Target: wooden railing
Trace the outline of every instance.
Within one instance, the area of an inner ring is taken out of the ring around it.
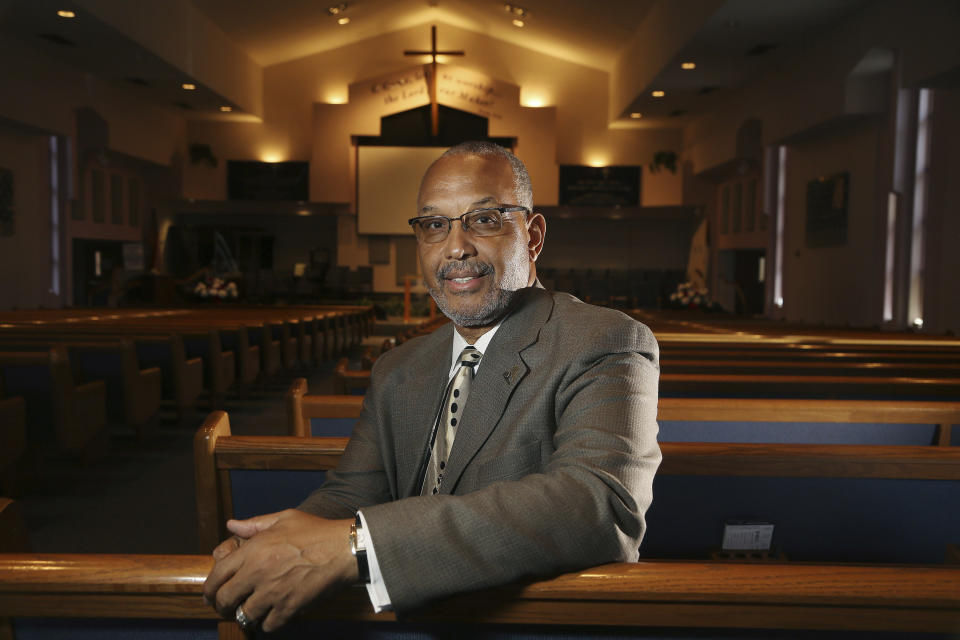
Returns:
[[[918,567],[667,562],[606,565],[527,584],[509,586],[456,596],[405,617],[409,621],[437,622],[639,627],[722,627],[768,629],[825,629],[948,632],[960,631],[960,567]],[[201,586],[213,562],[208,556],[0,554],[0,617],[36,617],[216,619],[215,612],[201,601]],[[363,589],[350,589],[307,613],[312,619],[395,620],[393,613],[373,614]]]

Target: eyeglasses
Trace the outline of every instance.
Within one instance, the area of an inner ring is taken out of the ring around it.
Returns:
[[[428,243],[437,243],[445,240],[449,233],[453,221],[459,221],[464,231],[478,237],[497,235],[501,233],[506,214],[513,212],[524,212],[525,216],[531,213],[530,209],[521,206],[511,205],[479,209],[467,212],[457,217],[435,216],[421,216],[412,218],[408,220],[419,242]]]

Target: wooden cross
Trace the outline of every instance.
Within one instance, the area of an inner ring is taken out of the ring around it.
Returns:
[[[437,29],[436,25],[431,25],[431,49],[428,51],[405,50],[403,55],[410,56],[414,56],[431,55],[431,65],[428,75],[428,87],[431,106],[431,133],[433,137],[438,136],[439,126],[439,109],[437,93],[437,55],[460,56],[464,55],[465,51],[439,51],[437,48]]]

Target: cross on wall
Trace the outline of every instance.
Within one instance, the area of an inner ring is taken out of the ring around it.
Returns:
[[[428,72],[428,88],[431,107],[431,135],[435,137],[438,136],[439,128],[439,109],[437,93],[437,55],[460,56],[466,55],[464,51],[442,51],[437,49],[437,29],[436,25],[431,25],[431,50],[404,50],[404,56],[412,56],[431,55],[431,61],[430,68]]]

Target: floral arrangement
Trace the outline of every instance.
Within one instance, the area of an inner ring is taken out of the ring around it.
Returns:
[[[671,306],[694,309],[711,307],[711,303],[709,299],[707,288],[695,288],[694,284],[688,281],[679,284],[676,291],[670,294],[669,298]]]
[[[204,298],[219,298],[221,299],[238,297],[238,289],[235,282],[228,282],[220,278],[214,278],[210,281],[206,282],[202,280],[197,283],[193,290],[194,295]]]

